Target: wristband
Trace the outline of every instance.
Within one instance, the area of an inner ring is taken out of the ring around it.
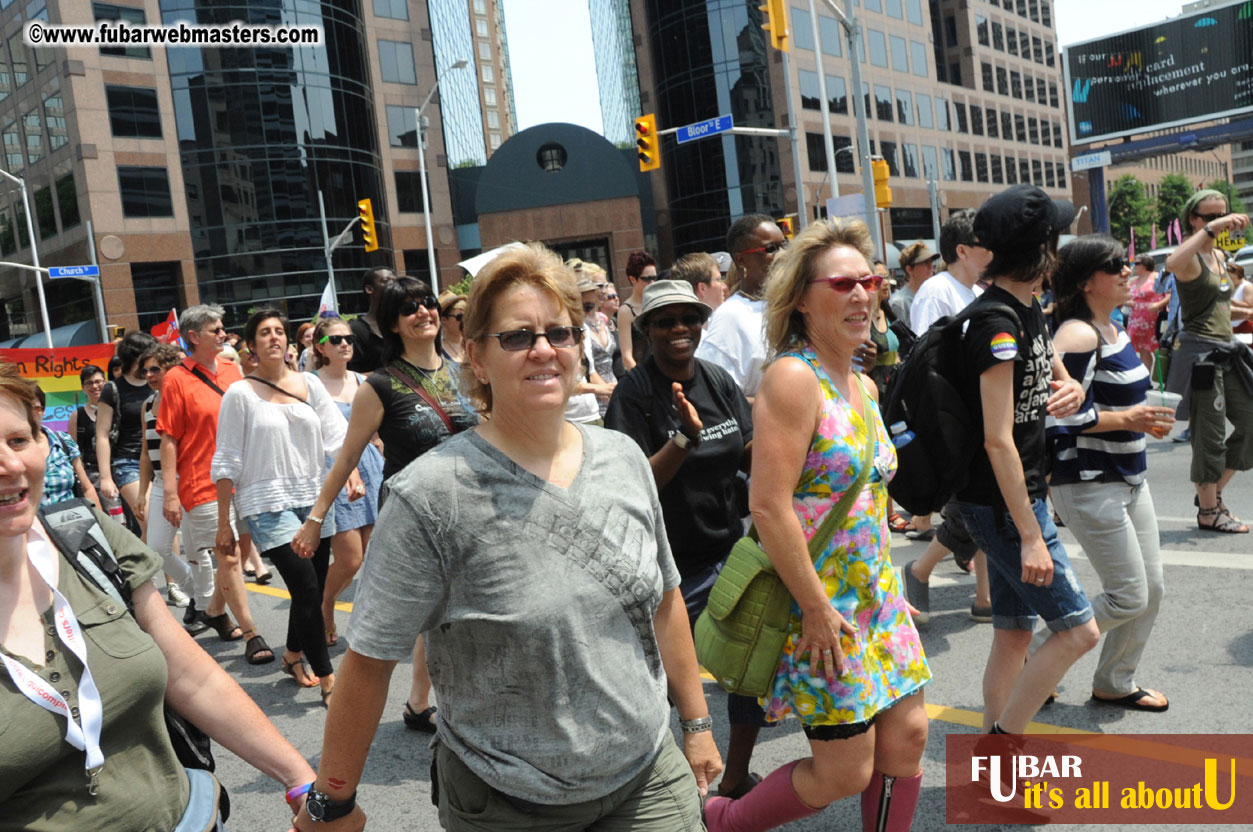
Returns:
[[[691,734],[712,731],[713,725],[711,717],[707,716],[690,720],[680,720],[680,726],[684,734]]]
[[[314,782],[310,782],[296,787],[286,791],[285,798],[289,805],[293,804],[297,799],[305,795],[312,789]]]
[[[306,518],[309,521],[313,522],[320,526],[324,524],[324,517],[317,517],[311,514]]]
[[[1208,224],[1203,226],[1204,230],[1211,239],[1216,239],[1216,235],[1214,231],[1210,228]]]

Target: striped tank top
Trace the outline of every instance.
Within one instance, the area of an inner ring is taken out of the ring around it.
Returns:
[[[144,402],[144,439],[146,451],[153,468],[154,476],[161,472],[160,447],[160,436],[156,430],[159,400],[160,393],[156,393]]]

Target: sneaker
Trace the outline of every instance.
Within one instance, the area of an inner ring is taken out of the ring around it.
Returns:
[[[170,605],[176,607],[187,607],[190,603],[190,598],[177,585],[171,584],[167,586],[167,596]]]
[[[980,623],[991,623],[993,619],[992,609],[990,605],[983,606],[973,602],[970,609],[970,616],[973,621]]]
[[[922,626],[930,622],[929,603],[929,585],[915,577],[909,564],[899,567],[901,573],[902,585],[905,591],[906,599],[918,612],[914,617],[915,623]]]
[[[1190,426],[1172,439],[1172,442],[1177,443],[1185,443],[1190,441]]]

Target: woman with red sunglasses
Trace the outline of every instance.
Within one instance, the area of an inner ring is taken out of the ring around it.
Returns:
[[[766,288],[764,321],[771,363],[766,369],[753,407],[754,447],[749,503],[760,542],[793,598],[790,632],[770,693],[763,701],[769,722],[798,715],[810,744],[811,756],[783,765],[737,801],[715,796],[705,804],[709,832],[756,832],[816,814],[836,800],[860,793],[864,829],[908,830],[916,807],[922,778],[920,763],[929,728],[921,689],[932,676],[888,555],[887,484],[896,469],[896,453],[874,401],[875,389],[854,367],[854,354],[867,338],[882,278],[871,271],[869,231],[861,221],[810,224],[774,262]],[[808,544],[849,489],[857,494],[818,557],[810,557]]]

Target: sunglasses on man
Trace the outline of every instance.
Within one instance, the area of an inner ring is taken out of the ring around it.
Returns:
[[[773,242],[764,246],[748,249],[741,250],[740,254],[753,254],[758,253],[772,255],[786,248],[788,242]]]

